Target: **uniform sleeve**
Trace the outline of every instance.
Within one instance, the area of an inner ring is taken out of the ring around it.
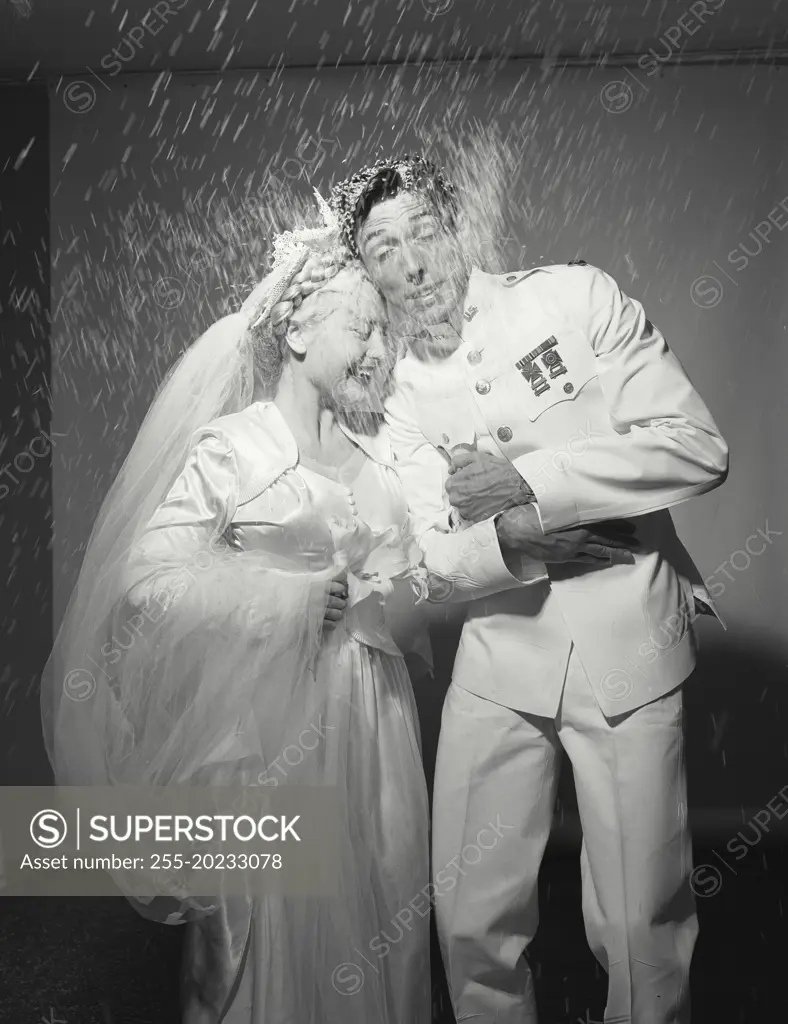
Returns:
[[[608,519],[635,516],[666,508],[718,487],[728,475],[728,448],[711,415],[660,332],[647,320],[642,304],[624,295],[611,277],[595,267],[575,267],[561,294],[561,303],[574,325],[587,336],[595,352],[600,384],[614,433],[609,435],[594,434],[584,450],[546,484],[540,485],[536,504],[545,533]],[[527,482],[535,479],[547,460],[560,453],[557,447],[529,453],[514,460],[515,467]]]
[[[500,548],[493,518],[470,526],[458,532],[453,532],[449,520],[451,510],[445,492],[447,466],[443,457],[421,432],[412,412],[412,395],[399,386],[386,404],[386,416],[397,473],[401,481],[410,511],[413,533],[424,554],[424,563],[430,574],[448,582],[449,586],[440,588],[440,601],[465,601],[547,579],[545,564],[522,557],[517,577],[508,568]]]
[[[174,595],[188,583],[188,576],[211,564],[216,543],[224,544],[220,537],[232,520],[238,502],[238,475],[234,450],[228,439],[211,434],[203,436],[190,452],[183,470],[131,549],[125,569],[128,601],[134,606],[141,607],[152,600],[165,605],[167,595]]]

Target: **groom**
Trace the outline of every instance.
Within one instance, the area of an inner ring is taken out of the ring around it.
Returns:
[[[497,276],[467,270],[459,242],[456,192],[437,167],[418,157],[378,162],[334,188],[331,201],[349,247],[360,256],[395,316],[417,327],[396,372],[396,391],[386,404],[392,447],[437,594],[469,605],[444,710],[434,792],[433,865],[437,885],[436,914],[443,956],[457,1020],[485,1024],[523,1024],[537,1021],[531,975],[524,955],[538,925],[537,876],[550,828],[562,751],[572,762],[584,839],[581,857],[584,917],[589,944],[610,977],[605,1021],[632,1024],[672,1024],[689,1021],[689,966],[698,928],[691,890],[681,688],[695,666],[694,603],[712,608],[699,574],[675,533],[668,507],[717,487],[727,477],[728,451],[711,415],[640,304],[624,295],[610,276],[581,262]],[[501,836],[472,860],[464,855],[497,814]],[[633,551],[614,522],[623,518],[634,533]]]

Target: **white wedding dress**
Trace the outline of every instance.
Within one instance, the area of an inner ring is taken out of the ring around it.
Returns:
[[[407,510],[384,437],[352,437],[358,447],[347,463],[336,471],[299,457],[293,436],[273,403],[256,403],[201,430],[182,473],[131,548],[125,571],[128,606],[115,618],[114,639],[122,647],[121,622],[163,592],[172,603],[148,645],[130,645],[125,661],[126,687],[135,674],[133,659],[138,658],[139,684],[156,690],[155,707],[139,711],[149,736],[138,735],[125,782],[156,766],[154,784],[200,780],[208,783],[251,782],[266,777],[280,785],[330,785],[338,788],[341,823],[337,896],[222,899],[214,912],[192,921],[185,903],[168,919],[188,921],[184,979],[184,1024],[222,1021],[239,1024],[428,1024],[430,1015],[428,863],[428,800],[421,761],[415,701],[404,661],[387,627],[383,599],[392,586],[385,578],[409,564],[405,556]],[[350,604],[343,627],[326,639],[319,636],[326,582],[342,551],[351,566]],[[282,751],[319,719],[321,742],[316,750],[285,762]]]

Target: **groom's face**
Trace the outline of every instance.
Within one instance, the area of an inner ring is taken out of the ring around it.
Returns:
[[[358,234],[358,244],[362,259],[370,276],[393,311],[422,325],[443,322],[462,301],[467,284],[467,269],[455,234],[447,225],[445,220],[429,201],[417,193],[402,192],[373,206]]]

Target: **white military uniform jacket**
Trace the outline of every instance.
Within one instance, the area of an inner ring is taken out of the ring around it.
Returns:
[[[454,682],[474,693],[520,711],[552,717],[557,713],[571,647],[574,643],[604,714],[618,715],[655,699],[682,683],[695,666],[695,596],[713,608],[700,576],[676,534],[668,507],[717,487],[726,478],[729,452],[708,410],[640,304],[622,294],[614,280],[599,269],[584,265],[550,266],[500,277],[473,271],[466,298],[461,345],[450,356],[437,360],[424,345],[412,344],[396,369],[396,390],[386,406],[393,452],[428,568],[447,584],[435,590],[451,601],[471,601],[454,667]],[[457,529],[445,491],[449,463],[444,450],[465,443],[507,457],[531,487],[545,532],[622,517],[632,520],[640,546],[633,563],[598,568],[535,562],[523,557],[517,577],[508,570],[498,545],[494,519]]]

